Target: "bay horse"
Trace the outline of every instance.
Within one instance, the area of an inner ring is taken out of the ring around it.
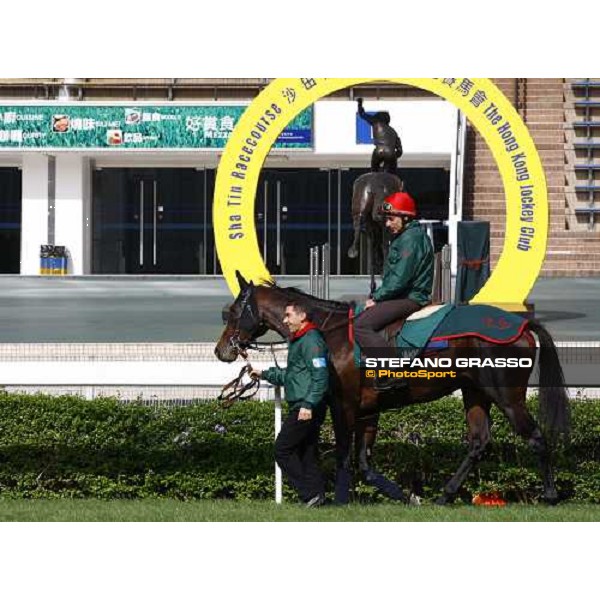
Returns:
[[[226,326],[215,348],[217,359],[233,363],[255,340],[271,329],[287,339],[289,332],[283,321],[286,306],[292,301],[301,301],[311,313],[312,320],[321,330],[330,352],[332,368],[331,400],[330,405],[336,443],[336,473],[335,496],[337,504],[349,503],[352,478],[352,445],[353,437],[358,467],[365,481],[393,500],[406,501],[405,495],[397,484],[376,471],[370,463],[381,411],[440,399],[461,389],[468,427],[469,450],[467,456],[444,488],[438,504],[453,503],[473,466],[481,459],[490,440],[490,409],[494,403],[508,419],[515,432],[527,441],[538,457],[543,485],[543,500],[553,505],[558,502],[546,436],[569,432],[569,408],[562,370],[556,348],[548,331],[538,321],[530,320],[522,334],[510,347],[535,360],[536,347],[532,332],[538,337],[540,348],[540,427],[525,405],[529,378],[533,368],[521,369],[508,380],[498,370],[493,370],[496,380],[482,377],[484,370],[474,367],[457,369],[457,379],[410,380],[407,390],[400,393],[379,391],[361,384],[360,371],[355,362],[354,345],[350,331],[350,304],[317,299],[295,288],[282,288],[272,283],[254,284],[246,280],[237,272],[241,292],[226,314]],[[482,349],[490,344],[474,337],[450,340],[448,349],[438,353],[442,357],[451,357],[463,349]]]

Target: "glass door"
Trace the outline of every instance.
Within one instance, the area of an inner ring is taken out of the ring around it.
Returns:
[[[159,181],[153,177],[142,177],[133,179],[131,195],[134,200],[129,206],[133,211],[131,215],[131,222],[134,226],[129,229],[129,237],[127,245],[128,251],[128,262],[129,266],[128,273],[155,273],[159,271],[158,263],[159,241],[158,237],[159,221],[162,225],[164,214],[164,205],[159,204]]]
[[[257,195],[256,218],[260,246],[268,268],[273,274],[306,275],[309,271],[309,253],[311,247],[331,242],[331,185],[329,172],[310,169],[263,170],[259,184]]]
[[[105,169],[94,172],[93,203],[93,273],[138,274],[200,274],[206,271],[208,252],[208,205],[206,195],[206,172],[194,169]]]
[[[16,274],[20,273],[22,210],[22,172],[16,168],[0,168],[0,274]]]

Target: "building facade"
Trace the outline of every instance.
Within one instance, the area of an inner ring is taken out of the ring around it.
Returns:
[[[70,274],[219,274],[212,229],[212,201],[216,171],[227,135],[245,106],[269,83],[268,79],[21,79],[0,81],[0,273],[40,274],[39,246],[50,243],[68,248]],[[309,267],[309,247],[328,242],[332,249],[332,274],[351,275],[365,271],[364,260],[352,261],[346,257],[352,236],[351,201],[353,180],[369,170],[372,145],[361,137],[355,99],[364,96],[367,111],[387,110],[402,139],[404,151],[399,173],[419,203],[422,218],[430,222],[437,246],[449,242],[448,223],[458,219],[490,221],[492,232],[492,261],[497,260],[503,245],[505,195],[493,158],[477,133],[468,126],[465,151],[458,156],[461,118],[454,106],[422,90],[383,82],[344,91],[315,104],[300,125],[291,128],[265,163],[256,197],[256,227],[265,262],[272,273],[307,274]],[[531,131],[543,161],[549,185],[551,216],[550,242],[544,275],[589,276],[600,274],[600,247],[595,202],[600,164],[596,158],[596,121],[600,121],[600,85],[594,80],[538,79],[497,79],[496,84],[514,104]],[[454,179],[463,166],[464,185],[457,213]]]

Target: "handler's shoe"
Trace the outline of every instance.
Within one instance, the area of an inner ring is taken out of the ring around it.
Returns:
[[[308,508],[317,508],[322,506],[325,504],[326,500],[325,496],[323,494],[319,494],[306,502],[305,505]]]

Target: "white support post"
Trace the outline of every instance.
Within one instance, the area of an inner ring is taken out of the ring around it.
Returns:
[[[22,187],[22,224],[21,247],[21,275],[40,275],[40,246],[51,243],[48,232],[50,159],[46,154],[26,154],[23,158],[22,173],[23,182]]]
[[[91,273],[91,246],[92,242],[91,227],[91,171],[89,159],[79,155],[58,155],[56,162],[56,203],[55,234],[56,244],[67,247],[70,257],[69,274],[76,275],[82,275]]]
[[[465,163],[467,124],[466,117],[463,112],[458,111],[457,115],[456,130],[456,137],[451,160],[450,181],[449,218],[448,224],[449,228],[449,243],[452,254],[451,262],[452,276],[456,276],[458,267],[458,255],[457,234],[458,222],[462,221],[463,217],[463,192]]]
[[[277,438],[282,428],[282,398],[281,387],[275,387],[275,438]],[[277,504],[282,504],[283,498],[282,473],[276,462],[275,467],[275,500]]]

